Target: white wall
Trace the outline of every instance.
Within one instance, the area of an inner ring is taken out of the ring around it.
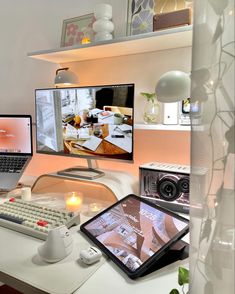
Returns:
[[[70,67],[72,71],[78,74],[81,86],[88,85],[99,85],[121,83],[135,83],[135,121],[139,122],[143,121],[143,111],[146,100],[139,93],[143,91],[150,92],[154,91],[156,82],[163,73],[172,69],[178,69],[189,72],[191,64],[191,47],[175,49],[128,56],[124,56],[64,64]],[[135,130],[134,137],[134,164],[129,164],[121,162],[105,161],[99,161],[100,168],[110,169],[127,170],[133,174],[138,175],[140,165],[147,162],[156,161],[183,164],[189,164],[190,156],[190,132],[155,131]],[[35,154],[31,163],[27,170],[27,173],[37,175],[64,168],[84,164],[79,157],[79,159],[64,157],[44,155]]]
[[[55,70],[59,66],[42,61],[37,61],[27,57],[27,53],[34,51],[46,49],[58,48],[60,45],[62,26],[63,20],[93,12],[94,4],[104,1],[92,0],[87,1],[79,0],[20,0],[0,0],[0,33],[1,39],[0,44],[0,113],[34,113],[34,89],[53,86]],[[115,36],[120,36],[125,34],[125,28],[127,0],[108,0],[105,2],[113,5],[113,20],[116,26]]]
[[[89,85],[101,85],[110,84],[135,83],[135,111],[134,115],[136,123],[143,123],[143,117],[144,107],[146,103],[146,99],[141,96],[139,92],[154,92],[155,90],[156,83],[164,73],[173,69],[177,69],[186,72],[191,72],[191,47],[186,47],[184,48],[180,48],[168,50],[146,53],[127,56],[121,56],[113,58],[108,58],[81,62],[67,63],[63,65],[68,67],[78,75],[80,84],[84,86]]]
[[[59,65],[37,60],[27,57],[27,53],[45,49],[59,48],[60,43],[63,20],[92,12],[95,3],[104,2],[100,0],[91,0],[87,1],[79,0],[20,0],[0,0],[1,7],[0,14],[1,47],[0,52],[0,113],[30,113],[34,115],[34,89],[53,86],[55,70]],[[132,82],[136,83],[135,115],[136,121],[140,121],[142,117],[142,112],[145,101],[139,94],[140,91],[154,91],[156,81],[162,73],[171,69],[179,69],[190,72],[191,66],[191,48],[178,49],[153,53],[119,57],[71,64],[72,69],[78,73],[81,85],[88,85]],[[189,164],[189,133],[181,132],[149,132],[137,131],[135,139],[135,152],[134,165],[122,163],[115,163],[115,169],[129,170],[138,176],[138,165],[152,160],[186,164]],[[49,156],[41,156],[35,153],[26,173],[39,175],[39,174],[64,168],[72,165],[81,164],[81,160]],[[115,24],[115,37],[125,35],[126,30],[127,0],[105,0],[113,6],[113,20]],[[113,162],[104,161],[99,165],[103,168],[112,168]]]

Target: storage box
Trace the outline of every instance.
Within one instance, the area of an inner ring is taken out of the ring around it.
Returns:
[[[192,23],[191,16],[192,15],[191,10],[190,8],[185,8],[187,9],[178,10],[166,13],[156,14],[153,19],[153,31],[170,28],[170,27],[174,27],[186,25],[190,25]]]

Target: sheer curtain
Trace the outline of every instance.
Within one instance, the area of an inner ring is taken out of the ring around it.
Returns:
[[[235,114],[234,99],[234,0],[195,0],[194,11],[194,26],[192,72],[192,101],[197,107],[197,111],[192,112],[191,163],[192,170],[191,183],[191,217],[190,294],[234,293],[235,232],[234,227],[234,167],[235,163],[234,138],[234,118]]]

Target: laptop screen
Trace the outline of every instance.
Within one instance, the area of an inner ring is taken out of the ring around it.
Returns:
[[[7,116],[0,115],[0,154],[2,155],[6,154],[23,155],[32,155],[32,127],[31,116],[27,115],[23,116],[24,115],[5,115]]]

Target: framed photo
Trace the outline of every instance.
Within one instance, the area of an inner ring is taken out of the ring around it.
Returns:
[[[134,35],[148,33],[153,31],[153,20],[154,12],[155,0],[128,0],[128,6],[127,11],[128,9],[127,18],[127,35]]]
[[[94,21],[95,23],[95,18],[93,13],[92,13],[90,14],[89,14],[73,18],[64,20],[63,23],[62,30],[61,43],[61,47],[74,46],[72,45],[84,44],[92,42],[94,36],[94,32],[92,28]]]

